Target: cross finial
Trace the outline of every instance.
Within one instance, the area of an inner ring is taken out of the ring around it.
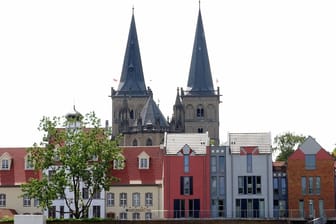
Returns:
[[[199,5],[199,11],[201,6],[200,5],[200,0],[198,1]]]

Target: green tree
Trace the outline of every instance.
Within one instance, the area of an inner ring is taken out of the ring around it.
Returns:
[[[30,179],[27,183],[22,185],[23,194],[40,201],[39,206],[44,209],[50,208],[53,200],[63,198],[66,206],[71,214],[76,218],[80,218],[85,217],[94,197],[94,194],[103,190],[108,190],[112,182],[117,180],[111,174],[112,160],[121,160],[121,150],[118,146],[118,139],[112,142],[109,137],[110,131],[100,126],[100,119],[97,118],[94,111],[83,116],[78,113],[69,115],[65,117],[44,117],[41,121],[38,129],[44,133],[42,141],[38,144],[35,143],[29,150],[31,154],[31,161],[34,165],[36,170],[44,171],[41,179]]]
[[[276,145],[272,149],[274,153],[279,153],[276,158],[276,161],[287,161],[288,157],[296,150],[299,145],[305,141],[306,137],[302,135],[297,135],[293,133],[289,132],[280,135],[277,135],[274,139],[274,143]]]

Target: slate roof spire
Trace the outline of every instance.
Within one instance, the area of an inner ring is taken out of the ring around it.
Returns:
[[[119,85],[117,90],[116,95],[138,95],[142,96],[144,95],[148,95],[146,88],[144,77],[139,46],[136,28],[134,16],[134,6],[132,9],[132,15],[127,44],[126,48],[121,76]]]
[[[193,49],[188,81],[187,88],[187,94],[196,95],[215,95],[212,78],[209,60],[206,42],[201,13],[200,7],[199,9],[198,18],[195,36]]]

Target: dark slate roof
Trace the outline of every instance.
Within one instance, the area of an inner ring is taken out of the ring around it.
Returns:
[[[123,66],[119,85],[117,91],[116,95],[148,95],[146,89],[141,60],[141,58],[138,40],[135,22],[134,15],[133,13],[132,16],[129,33],[128,40],[125,53]]]
[[[202,20],[201,11],[199,10],[198,18],[195,36],[192,56],[190,68],[188,81],[187,94],[196,95],[205,95],[214,94],[214,91],[210,66],[208,54]]]
[[[156,127],[157,121],[159,121],[160,128],[168,128],[169,126],[166,120],[161,111],[157,105],[154,101],[152,96],[151,94],[141,112],[142,126],[152,125]]]

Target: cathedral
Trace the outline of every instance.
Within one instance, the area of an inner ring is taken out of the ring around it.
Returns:
[[[150,87],[146,87],[145,79],[142,66],[141,57],[133,10],[121,75],[117,89],[111,88],[112,110],[112,138],[122,134],[121,146],[144,146],[159,145],[163,143],[165,133],[203,133],[208,132],[211,144],[214,145],[219,145],[219,114],[220,94],[219,87],[214,88],[208,54],[201,13],[199,9],[194,42],[191,59],[188,81],[186,88],[177,87],[176,98],[173,108],[173,113],[170,120],[165,118],[158,106],[154,100],[152,91]]]

